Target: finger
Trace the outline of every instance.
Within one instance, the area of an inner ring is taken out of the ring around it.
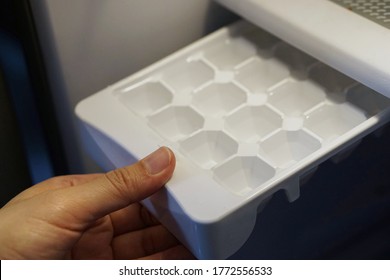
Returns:
[[[62,189],[52,194],[51,201],[58,205],[58,209],[66,209],[69,218],[68,222],[72,222],[76,226],[86,226],[98,219],[106,215],[123,208],[135,202],[142,200],[151,195],[161,188],[171,177],[175,166],[175,158],[172,152],[168,148],[162,147],[134,165],[114,170],[87,183],[75,188],[70,188]],[[62,223],[67,223],[65,219]]]
[[[143,257],[148,256],[175,246],[179,244],[176,238],[165,228],[161,225],[157,225],[142,230],[136,231],[121,235],[115,238],[112,244],[114,253],[115,259],[134,259]]]
[[[167,249],[163,251],[158,252],[154,254],[140,258],[138,259],[143,260],[194,260],[195,258],[191,252],[186,248],[182,245],[178,245]]]
[[[93,174],[89,174],[71,175],[57,176],[46,180],[41,182],[34,186],[37,186],[43,189],[49,189],[56,188],[69,187],[81,185],[96,179],[104,175],[103,173],[97,173]]]
[[[126,207],[115,212],[110,215],[113,228],[114,228],[114,237],[131,231],[135,231],[159,224],[159,222],[144,206],[139,203],[134,203]]]

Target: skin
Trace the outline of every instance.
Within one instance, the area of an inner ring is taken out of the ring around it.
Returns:
[[[105,174],[74,175],[55,177],[40,183],[19,194],[0,210],[0,259],[193,259],[191,253],[177,241],[175,237],[154,218],[139,202],[159,190],[172,176],[175,166],[175,156],[168,148],[163,147],[137,163]]]

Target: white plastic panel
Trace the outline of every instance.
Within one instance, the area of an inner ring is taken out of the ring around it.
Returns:
[[[216,0],[245,18],[298,48],[386,96],[390,98],[390,51],[390,35],[388,10],[390,6],[389,0],[359,0],[353,1],[337,0],[241,0]]]

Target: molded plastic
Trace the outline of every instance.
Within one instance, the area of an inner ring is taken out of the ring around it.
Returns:
[[[120,167],[142,158],[162,145],[168,146],[176,153],[177,163],[174,175],[163,190],[144,201],[144,205],[200,259],[221,259],[229,257],[243,245],[251,233],[258,214],[276,191],[284,190],[290,201],[299,198],[300,178],[307,180],[321,162],[336,155],[387,121],[390,116],[390,100],[329,67],[260,29],[246,22],[240,22],[216,32],[182,50],[119,82],[89,97],[78,104],[76,111],[89,135],[87,145],[100,164],[106,168]]]

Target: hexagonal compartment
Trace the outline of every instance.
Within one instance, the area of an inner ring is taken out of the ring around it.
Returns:
[[[304,126],[322,138],[326,141],[330,141],[347,132],[352,129],[366,120],[366,118],[363,112],[358,110],[357,108],[347,103],[343,103],[344,104],[325,105],[312,112],[306,117],[305,121]]]
[[[357,107],[365,111],[367,116],[372,116],[376,114],[390,106],[390,99],[367,87],[363,85],[359,84],[359,85],[355,86],[348,90],[346,100]]]
[[[245,106],[226,118],[225,127],[226,131],[228,132],[236,139],[247,142],[255,142],[259,140],[270,133],[281,127],[282,123],[282,119],[281,116],[267,106]]]
[[[264,183],[272,178],[275,174],[275,169],[265,162],[256,156],[247,156],[243,157],[235,157],[227,162],[218,167],[214,169],[214,177],[223,185],[235,193],[243,195],[249,192],[254,189],[260,187]]]
[[[303,130],[297,131],[280,131],[274,135],[267,139],[259,145],[259,152],[267,159],[276,166],[280,168],[284,168],[294,163],[299,161],[312,153],[320,148],[321,144],[319,140],[313,137]]]
[[[214,70],[212,69],[202,61],[185,61],[173,65],[168,68],[162,73],[162,77],[165,82],[174,89],[177,93],[184,92],[190,92],[194,89],[207,82],[214,78]]]
[[[271,57],[273,54],[273,47],[279,43],[281,41],[278,38],[254,25],[253,26],[241,34],[241,35],[249,41],[252,42],[257,49],[257,53],[262,57],[267,58]]]
[[[204,121],[203,117],[191,108],[189,107],[170,107],[156,114],[149,117],[149,124],[162,135],[166,138],[174,141],[179,140],[190,135],[203,127]]]
[[[275,57],[287,66],[290,70],[292,76],[300,80],[308,78],[309,67],[314,64],[318,62],[316,59],[297,49],[292,46],[285,43],[277,45],[275,52]]]
[[[207,169],[211,168],[217,164],[222,162],[228,158],[236,153],[238,148],[238,144],[230,137],[224,133],[220,131],[202,131],[185,140],[180,143],[181,147],[184,151],[191,158],[199,165],[203,168]]]
[[[241,89],[232,83],[224,84],[213,83],[197,92],[193,98],[193,104],[198,110],[207,115],[217,116],[218,115],[222,115],[229,112],[240,105],[246,102],[246,93]]]
[[[277,109],[281,111],[288,116],[299,116],[308,110],[319,104],[325,100],[326,96],[322,89],[317,86],[309,81],[289,81],[274,89],[270,94],[268,101],[271,104]]]
[[[167,105],[172,101],[173,97],[172,93],[162,84],[158,82],[149,82],[133,87],[129,89],[125,89],[119,96],[119,100],[127,107],[131,110],[140,115],[145,116],[150,114],[163,107]]]
[[[227,70],[232,70],[236,66],[246,60],[255,55],[256,55],[256,47],[251,42],[244,38],[240,37],[238,37],[231,39],[227,40],[205,51],[204,55],[206,59],[216,66],[218,69],[226,71]]]
[[[349,77],[328,66],[324,64],[320,63],[313,67],[310,71],[309,76],[312,80],[323,88],[328,94],[330,99],[337,103],[341,103],[345,101],[345,90],[352,85],[356,83],[356,81]]]
[[[246,64],[238,70],[238,74],[236,76],[236,80],[249,90],[252,94],[265,94],[267,89],[286,78],[289,77],[289,71],[287,67],[283,64],[278,61],[273,59],[265,60],[258,59],[254,59],[247,64]]]

